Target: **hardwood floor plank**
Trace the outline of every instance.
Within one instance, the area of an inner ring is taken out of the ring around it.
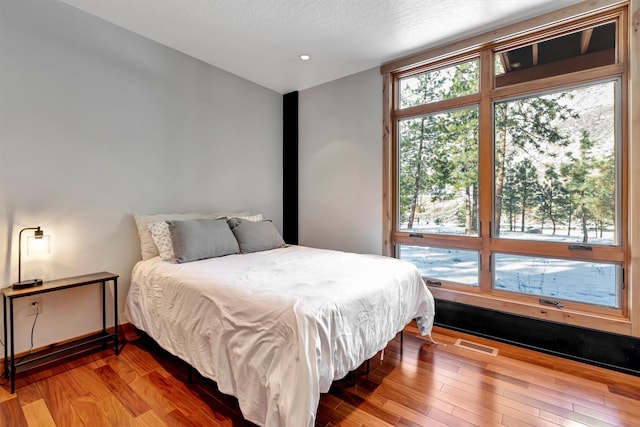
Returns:
[[[19,390],[19,394],[18,395],[21,406],[43,399],[42,395],[39,390],[37,383],[33,383],[22,387]]]
[[[110,355],[106,360],[107,364],[117,375],[121,380],[128,384],[132,382],[139,377],[138,373],[126,362],[124,357],[114,356],[116,355]]]
[[[550,403],[539,400],[529,396],[521,395],[517,395],[513,394],[520,402],[525,403],[532,407],[538,408],[543,411],[559,415],[565,418],[589,425],[607,425],[608,423],[588,415]]]
[[[190,420],[179,410],[176,409],[168,413],[163,416],[165,423],[171,426],[190,427],[200,427]]]
[[[605,398],[605,405],[606,407],[615,411],[618,411],[633,415],[638,419],[640,419],[640,400],[633,399],[622,396],[611,395],[611,396]]]
[[[395,388],[391,385],[386,383],[381,385],[375,392],[389,400],[391,400],[422,413],[426,413],[432,406],[429,400],[425,401],[424,396],[417,396],[412,392]],[[453,410],[453,405],[450,409]]]
[[[234,425],[231,420],[227,419],[223,416],[219,416],[208,407],[203,407],[197,411],[192,413],[188,415],[189,420],[200,426],[227,427],[231,427]]]
[[[16,397],[15,394],[10,393],[10,391],[8,387],[0,387],[0,402],[3,402],[7,400],[13,399]],[[0,380],[0,384],[5,385],[5,386],[8,384],[9,380],[4,378],[5,377],[1,377]]]
[[[502,414],[509,409],[513,409],[526,414],[537,416],[539,412],[537,407],[528,403],[510,399],[501,395],[495,395],[492,400],[490,406],[492,410]],[[445,393],[456,396],[456,398],[462,398],[472,402],[476,402],[481,405],[486,402],[485,395],[479,388],[472,392],[453,386],[445,386],[442,391]]]
[[[28,426],[49,427],[56,427],[56,424],[44,400],[45,399],[40,399],[22,406],[22,410]],[[13,426],[13,423],[1,424],[0,425]],[[16,424],[17,426],[21,424]]]
[[[167,398],[184,414],[189,414],[198,411],[203,405],[203,404],[199,397],[182,383],[171,377],[164,377],[155,371],[154,371],[146,376],[153,385]]]
[[[568,410],[572,410],[575,400],[567,398],[566,396],[556,396],[543,393],[535,391],[530,388],[525,390],[505,390],[502,395],[510,399],[514,400],[521,401],[521,396],[524,395],[546,403],[553,404],[560,406]]]
[[[147,376],[142,377],[138,377],[132,382],[129,385],[151,408],[156,414],[163,416],[177,409],[170,398],[166,396],[149,380]]]
[[[342,389],[336,388],[333,393],[336,397],[349,404],[361,411],[373,416],[378,420],[394,425],[399,421],[399,417],[396,415],[387,411],[378,405],[353,393],[346,389]]]
[[[108,364],[94,370],[99,377],[112,392],[115,397],[126,407],[133,417],[135,417],[144,413],[151,409],[149,405],[139,396],[131,388],[111,367],[109,364]]]
[[[0,402],[0,426],[14,426],[27,427],[27,421],[20,405],[19,399],[15,397]]]
[[[443,400],[454,405],[454,408],[460,408],[473,413],[479,416],[493,421],[494,422],[499,422],[502,416],[493,401],[490,405],[485,404],[488,403],[483,399],[479,399],[467,393],[463,393],[456,389],[448,387],[436,395]]]
[[[161,417],[152,410],[151,410],[135,418],[134,422],[136,427],[166,427],[168,426]]]
[[[549,402],[558,405],[558,401],[561,401],[573,403],[579,403],[585,405],[604,405],[606,401],[606,395],[599,393],[583,393],[576,384],[573,390],[564,388],[561,390],[551,385],[542,386],[542,385],[533,384],[528,388],[533,392],[531,396],[542,394],[557,400],[555,401]]]
[[[609,386],[608,388],[611,393],[631,398],[636,400],[640,400],[640,384],[636,385],[616,386]]]
[[[474,425],[485,427],[486,426],[499,426],[503,418],[502,414],[496,419],[487,418],[485,417],[459,407],[455,407],[451,414],[453,416],[470,423]]]
[[[541,410],[540,415],[541,420],[547,421],[559,426],[592,427],[582,423],[573,420],[568,419],[556,414],[551,413]]]
[[[98,427],[109,427],[112,425],[102,411],[99,401],[91,394],[84,395],[71,400],[72,405],[85,426]]]
[[[89,365],[85,364],[76,368],[68,373],[79,383],[83,385],[84,389],[93,395],[98,401],[111,397],[112,393],[93,369],[89,368]]]
[[[399,421],[395,424],[398,426],[419,426],[432,425],[426,423],[434,421],[428,418],[425,413],[416,411],[395,401],[389,400],[383,404],[383,408],[388,411],[395,414],[399,417]]]
[[[473,424],[458,417],[452,414],[447,413],[436,408],[431,408],[427,414],[428,419],[432,419],[437,421],[447,426],[456,427],[468,427],[475,426],[478,424]]]
[[[135,419],[126,406],[122,404],[118,398],[114,394],[108,398],[101,401],[101,409],[104,416],[108,419],[112,426],[123,427],[131,427],[135,425]]]
[[[127,364],[130,367],[140,376],[144,376],[154,371],[159,372],[162,376],[167,377],[171,375],[161,366],[151,353],[138,351],[131,351],[134,349],[128,349],[126,346],[118,357],[118,359],[124,360]]]
[[[37,384],[52,417],[56,424],[60,426],[64,426],[83,425],[73,406],[71,405],[70,398],[77,397],[77,387],[70,387],[68,391],[66,385],[58,376],[53,376],[37,382]],[[67,391],[71,392],[68,395]]]
[[[345,402],[336,408],[336,412],[341,418],[340,424],[350,425],[351,424],[361,426],[374,425],[382,427],[387,426],[393,426],[400,419],[394,416],[394,422],[390,423],[375,416],[361,409],[346,402]]]
[[[320,396],[320,402],[326,406],[328,408],[335,409],[342,401],[341,399],[329,393],[325,393]]]
[[[505,415],[502,420],[501,425],[507,427],[525,427],[536,426],[536,422],[540,419],[539,418],[537,419],[533,422],[526,422],[520,419],[510,417],[510,416]]]
[[[433,329],[436,345],[417,335],[417,329],[410,324],[405,330],[403,351],[397,337],[385,349],[382,365],[378,355],[371,360],[369,375],[362,366],[358,371],[357,386],[345,381],[335,383],[327,394],[321,395],[315,427],[356,426],[497,426],[517,427],[529,425],[541,427],[574,426],[596,426],[637,427],[640,423],[640,379],[635,377],[439,328]],[[182,425],[240,427],[255,426],[242,418],[236,399],[218,392],[216,384],[197,375],[192,383],[186,383],[187,365],[144,338],[136,338],[135,342],[126,344],[119,356],[102,350],[71,362],[32,373],[22,373],[15,395],[8,394],[8,384],[0,386],[0,426],[8,425],[53,426],[112,426],[175,427]],[[455,346],[458,337],[499,349],[498,355],[494,357]]]
[[[608,423],[614,425],[625,425],[640,424],[640,418],[620,411],[611,411],[604,407],[597,408],[580,406],[581,405],[574,405],[574,411],[576,412]],[[640,401],[638,403],[640,406]]]

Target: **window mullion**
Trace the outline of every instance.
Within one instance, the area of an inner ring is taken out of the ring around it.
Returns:
[[[491,271],[491,251],[490,244],[492,215],[493,184],[492,167],[485,167],[479,166],[479,212],[481,235],[481,248],[480,252],[482,262],[479,276],[480,288],[482,292],[490,292],[492,276]],[[492,88],[493,76],[493,56],[490,49],[485,49],[480,56],[480,82],[481,98],[479,116],[480,129],[479,134],[479,165],[493,165],[493,142],[492,109],[491,101],[489,94]]]

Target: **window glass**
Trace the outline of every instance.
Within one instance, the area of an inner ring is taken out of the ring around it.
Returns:
[[[479,89],[479,60],[474,60],[400,79],[399,81],[400,95],[400,108],[404,108],[458,97],[471,94],[478,93]]]
[[[536,295],[554,300],[566,300],[615,308],[620,306],[618,279],[620,272],[620,266],[611,263],[557,259],[542,257],[524,256],[496,253],[494,257],[494,289]]]
[[[494,237],[601,245],[618,245],[616,162],[616,81],[608,82],[496,103],[494,111],[495,125],[494,142],[495,154],[494,183]]]
[[[475,287],[479,286],[478,278],[479,264],[479,255],[477,251],[405,245],[399,245],[399,257],[416,265],[420,271],[423,277],[435,280],[444,280]]]
[[[402,120],[398,123],[399,141],[399,205],[399,229],[427,233],[463,235],[478,235],[478,109],[476,105],[466,108]]]
[[[419,63],[411,65],[401,60],[385,79],[385,106],[390,93],[394,95],[384,118],[385,155],[384,220],[385,251],[415,264],[426,279],[440,284],[443,290],[433,289],[438,296],[485,306],[487,299],[510,302],[503,307],[515,313],[546,318],[544,313],[530,311],[538,298],[567,303],[576,315],[610,315],[624,318],[629,312],[627,287],[623,284],[629,265],[629,174],[630,163],[625,157],[632,142],[622,125],[629,122],[623,101],[628,100],[627,32],[621,30],[628,21],[625,6],[535,28],[479,46],[470,44],[463,61],[459,44],[451,45],[451,56],[447,58],[441,49],[420,56]],[[438,62],[421,61],[436,54]]]

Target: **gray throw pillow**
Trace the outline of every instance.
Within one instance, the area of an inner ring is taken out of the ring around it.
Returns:
[[[171,235],[176,262],[181,263],[239,253],[239,246],[227,223],[226,217],[220,219],[198,219],[182,221],[174,220],[167,221]]]
[[[228,223],[239,245],[240,252],[244,254],[284,247],[285,243],[283,239],[278,231],[271,221],[267,220],[259,221],[254,222],[238,218],[230,218]]]

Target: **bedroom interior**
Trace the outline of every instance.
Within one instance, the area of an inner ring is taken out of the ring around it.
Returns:
[[[11,395],[7,381],[0,388],[0,419],[30,423],[47,396],[62,396],[62,382],[100,377],[111,391],[96,383],[70,392],[79,403],[86,394],[132,404],[136,394],[144,394],[153,416],[138,408],[136,423],[152,423],[159,412],[167,423],[191,416],[191,424],[240,425],[246,422],[235,400],[210,391],[218,388],[203,376],[189,384],[184,363],[157,347],[157,343],[133,333],[124,312],[134,266],[141,257],[135,214],[202,212],[257,214],[269,219],[287,243],[362,254],[390,254],[389,191],[383,142],[387,76],[443,56],[452,45],[463,53],[469,44],[487,43],[596,10],[614,10],[628,5],[629,11],[619,22],[629,40],[622,43],[626,89],[623,124],[628,168],[624,171],[623,253],[624,273],[619,314],[544,307],[545,317],[504,300],[484,301],[454,288],[428,286],[436,298],[434,347],[410,323],[405,329],[402,354],[397,337],[372,359],[370,374],[359,373],[358,386],[340,385],[320,397],[316,425],[409,424],[438,425],[524,422],[524,413],[541,423],[580,422],[587,425],[632,425],[640,415],[635,407],[640,396],[640,300],[639,283],[640,207],[638,131],[639,60],[639,1],[571,1],[508,20],[399,55],[339,77],[307,86],[270,86],[228,71],[125,28],[129,23],[115,24],[81,10],[82,0],[2,1],[0,6],[0,213],[5,224],[0,240],[5,290],[22,278],[60,279],[110,270],[120,283],[106,286],[107,305],[113,303],[113,286],[118,286],[117,313],[100,314],[101,288],[88,286],[17,299],[12,314],[16,356],[91,335],[118,318],[128,341],[117,359],[112,348],[16,377],[17,395]],[[49,253],[36,256],[21,254],[20,231],[37,223],[51,236]],[[496,357],[455,346],[457,338],[498,350]],[[472,400],[487,392],[494,399],[499,417]],[[47,410],[56,423],[66,419],[67,403]],[[155,381],[155,391],[142,391],[138,378]],[[621,58],[616,55],[588,67],[606,67]],[[171,401],[179,395],[190,402],[182,407]],[[480,378],[480,392],[464,377]],[[453,397],[454,389],[468,398],[466,403]],[[78,404],[75,417],[89,414]],[[155,406],[161,400],[170,402],[163,410]],[[586,394],[572,395],[574,389],[584,389]],[[517,397],[524,387],[530,395]],[[310,65],[319,58],[311,52]]]

